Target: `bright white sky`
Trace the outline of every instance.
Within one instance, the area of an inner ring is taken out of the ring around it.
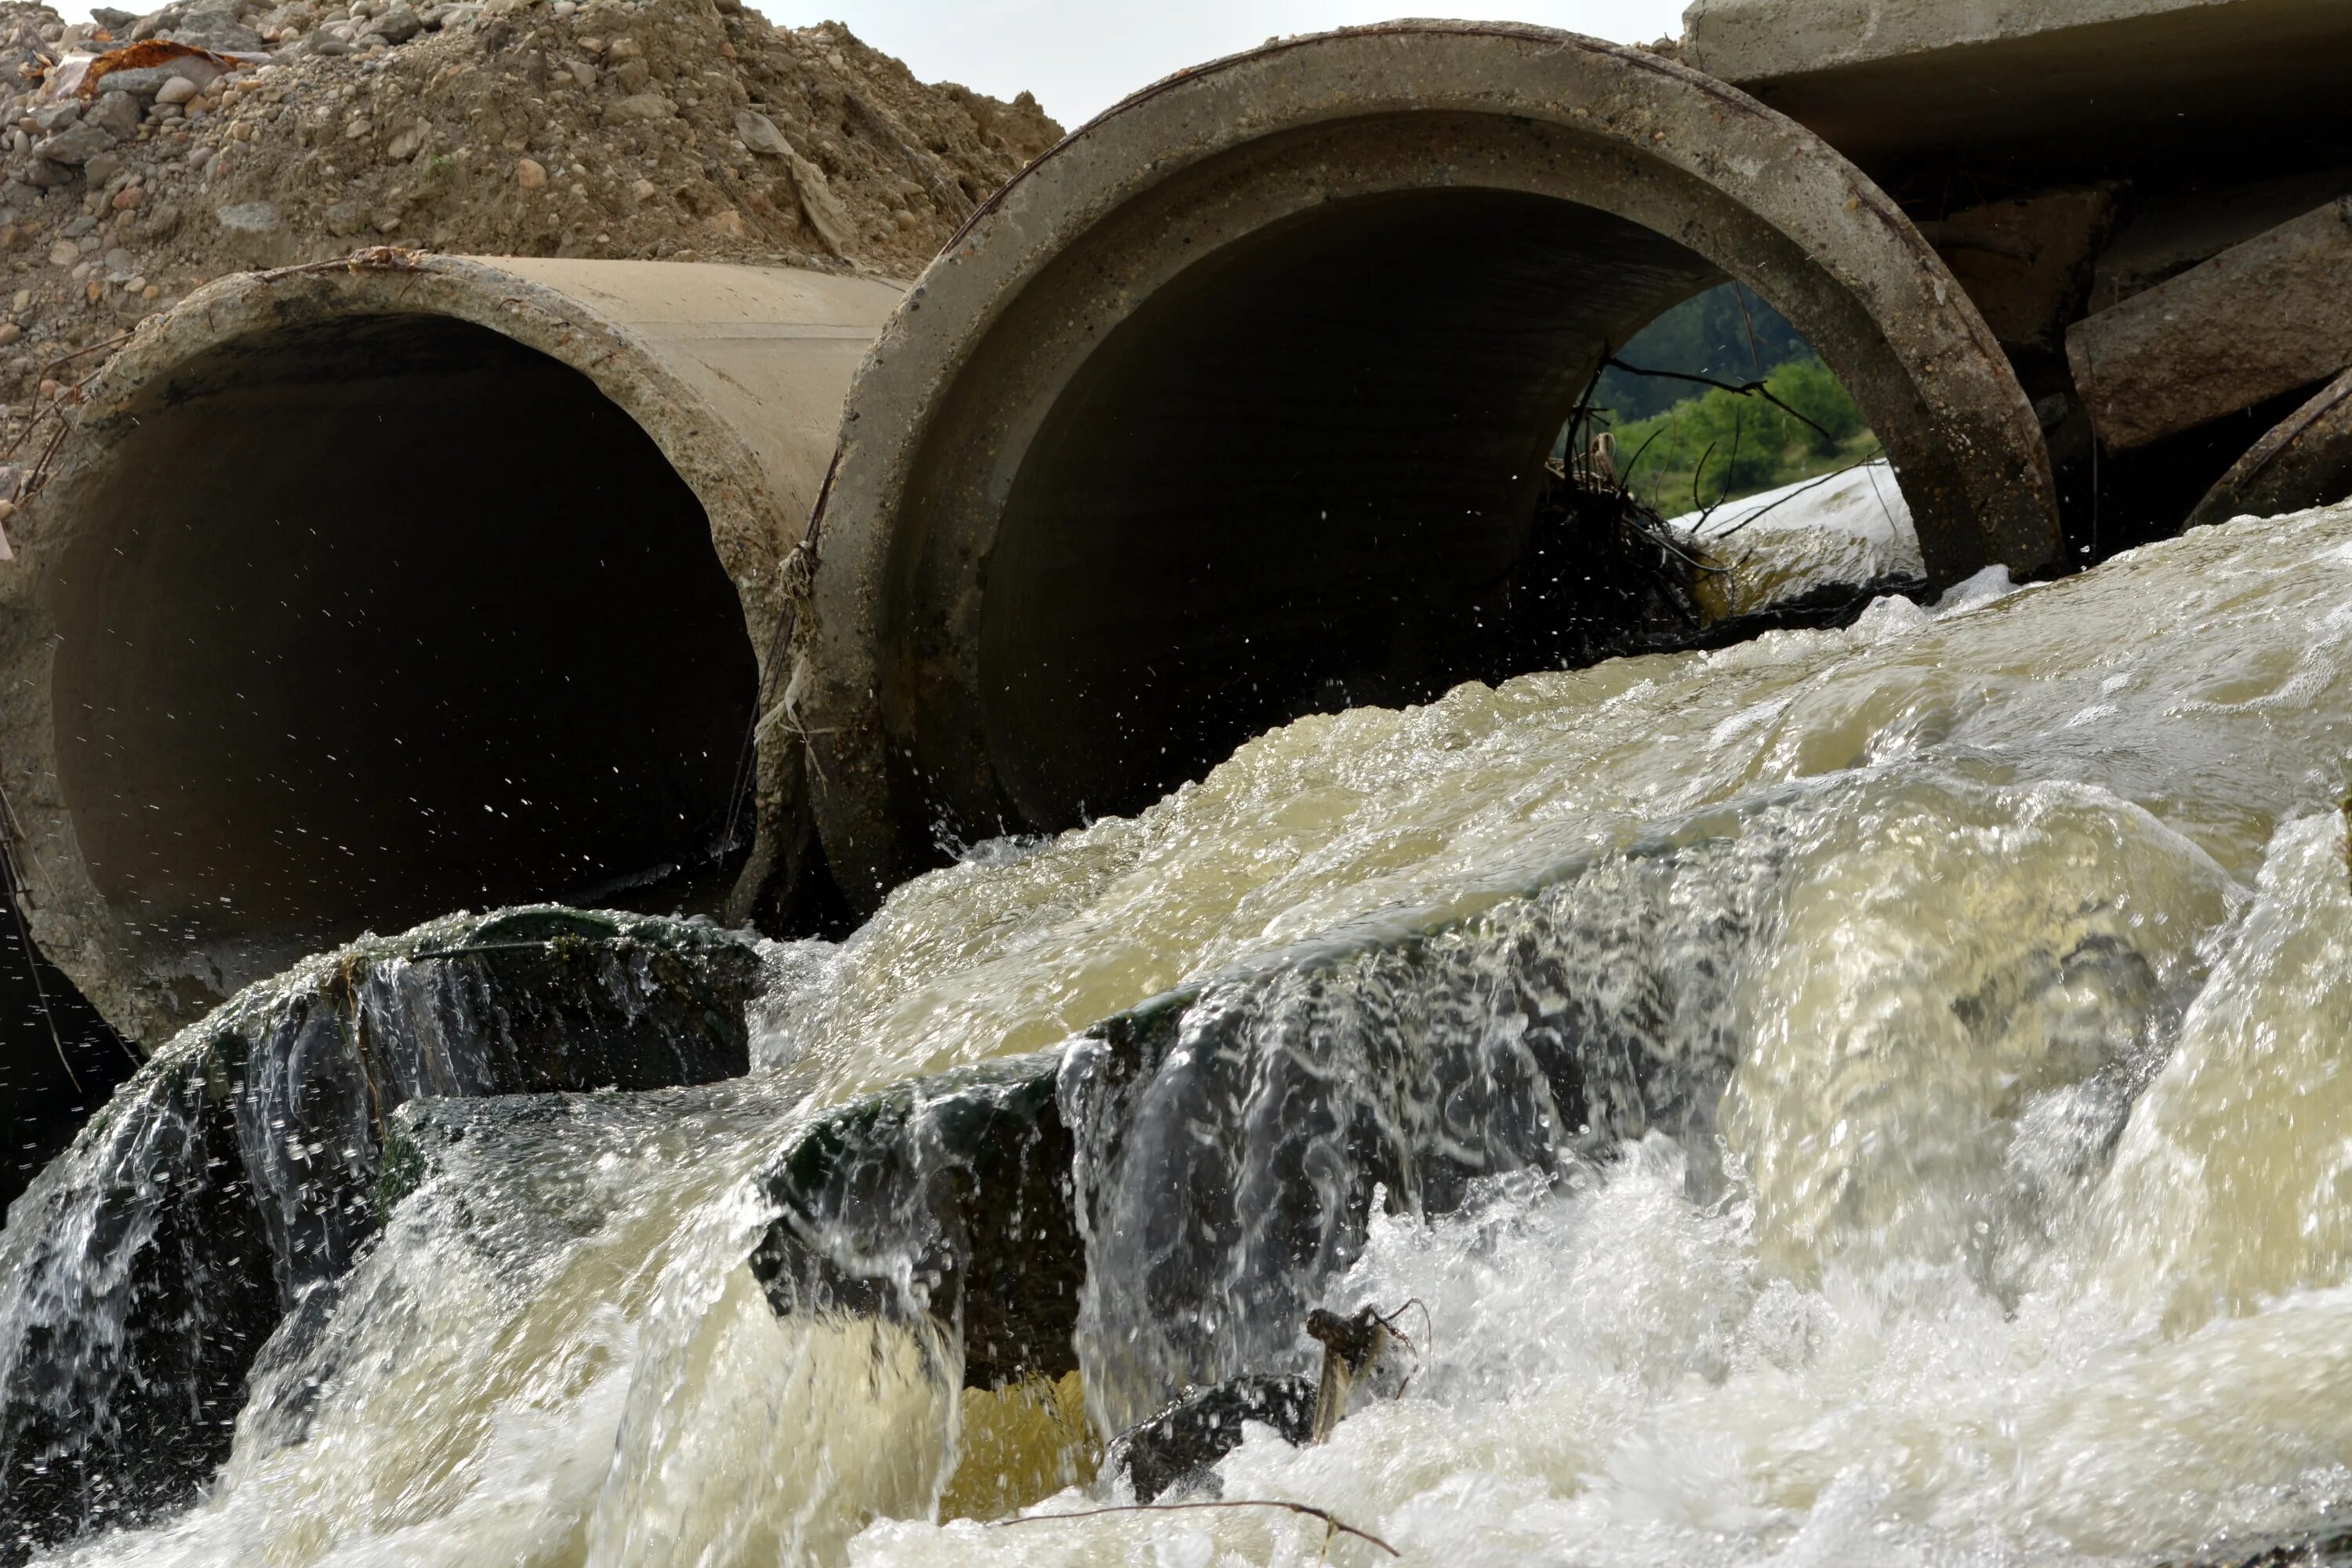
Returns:
[[[1263,43],[1268,37],[1441,12],[1423,0],[748,0],[772,21],[803,27],[828,18],[842,21],[865,41],[901,58],[925,81],[952,80],[1003,100],[1031,89],[1049,114],[1071,129],[1140,87],[1179,69]],[[1507,0],[1475,12],[1633,43],[1679,35],[1685,0]]]

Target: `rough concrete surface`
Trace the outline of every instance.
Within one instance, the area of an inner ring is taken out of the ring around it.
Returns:
[[[2221,523],[2244,515],[2275,516],[2352,499],[2352,373],[2340,376],[2256,442],[2206,495],[2188,521],[2190,527]]]
[[[2067,331],[2067,352],[2076,383],[2103,442],[2114,448],[2137,447],[2333,375],[2352,362],[2352,199],[2323,205],[2105,310],[2085,318]]]
[[[2178,12],[2232,6],[2241,0],[1695,0],[1685,11],[1685,59],[1711,74],[1745,84],[1913,55],[2026,39],[2078,27],[2095,26]]]
[[[793,721],[811,737],[815,805],[831,866],[863,906],[935,854],[940,837],[1051,828],[1146,802],[1253,731],[1327,700],[1410,702],[1474,672],[1487,599],[1524,540],[1545,453],[1606,348],[1726,274],[1740,276],[1798,325],[1850,388],[1893,455],[1932,574],[1949,582],[1994,559],[2024,569],[2054,553],[2054,515],[2041,433],[1997,342],[1931,247],[1872,184],[1800,125],[1656,54],[1528,26],[1420,22],[1287,40],[1176,77],[1101,117],[1011,184],[918,282],[854,388],[794,679]],[[1192,520],[1223,520],[1206,549]]]
[[[722,265],[430,258],[389,251],[352,262],[224,279],[145,326],[92,384],[48,487],[18,516],[20,557],[0,578],[0,784],[17,813],[35,940],[132,1037],[157,1042],[223,996],[306,952],[429,910],[570,895],[675,853],[625,825],[667,823],[676,848],[719,835],[760,674],[785,600],[785,567],[826,471],[842,391],[899,290],[877,279]],[[752,828],[773,855],[776,814],[797,823],[797,750],[774,732],[761,752]],[[542,469],[515,462],[516,440],[564,455]],[[598,557],[635,549],[626,575],[593,571]],[[500,710],[470,716],[457,696],[491,691]]]
[[[2209,153],[2219,142],[2271,137],[2263,160],[2345,113],[2340,86],[2352,64],[2352,35],[2340,0],[1701,0],[1687,12],[1685,60],[1746,89],[1822,134],[1882,182],[1893,184],[1925,165],[1937,179],[1952,165],[1998,166],[2039,184],[2103,178],[2123,166],[2157,167]]]

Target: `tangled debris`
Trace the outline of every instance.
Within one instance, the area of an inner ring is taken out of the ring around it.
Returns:
[[[835,23],[799,30],[770,24],[735,0],[181,0],[144,17],[105,8],[69,27],[47,5],[0,4],[0,85],[7,89],[0,236],[0,396],[10,439],[20,438],[40,399],[64,396],[99,361],[75,358],[216,277],[244,268],[318,261],[376,243],[460,253],[743,261],[911,278],[986,195],[1062,134],[1027,93],[1008,104],[953,85],[929,86]]]

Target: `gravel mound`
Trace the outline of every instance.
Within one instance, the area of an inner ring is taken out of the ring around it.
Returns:
[[[455,252],[779,263],[911,279],[981,200],[1063,134],[1026,92],[1009,104],[952,85],[928,86],[837,24],[788,29],[730,0],[463,0],[459,3],[183,0],[145,16],[109,9],[69,27],[46,5],[0,5],[0,82],[8,83],[0,227],[0,403],[7,404],[0,458],[33,462],[55,421],[39,416],[104,360],[103,345],[205,282],[233,270],[323,260],[373,244]]]

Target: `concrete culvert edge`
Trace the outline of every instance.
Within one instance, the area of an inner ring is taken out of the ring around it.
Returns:
[[[2047,455],[2034,418],[1992,335],[1937,255],[1879,189],[1812,134],[1723,84],[1648,53],[1528,26],[1405,22],[1280,43],[1171,79],[1084,127],[999,194],[917,283],[852,389],[794,679],[826,858],[861,909],[936,858],[940,842],[1066,827],[1090,815],[1134,809],[1338,683],[1353,701],[1416,701],[1473,674],[1495,587],[1522,546],[1549,443],[1600,361],[1664,309],[1732,275],[1771,300],[1823,354],[1886,443],[1935,580],[1949,583],[1990,562],[2037,567],[2058,545]]]
[[[778,737],[746,778],[740,764],[790,553],[817,494],[842,389],[898,290],[874,280],[715,265],[395,258],[224,279],[149,327],[97,380],[48,483],[16,520],[20,560],[0,584],[0,664],[16,677],[0,706],[5,788],[24,821],[31,913],[40,945],[129,1034],[153,1042],[227,993],[317,947],[444,910],[543,899],[719,908],[751,840],[798,842],[797,771]]]

